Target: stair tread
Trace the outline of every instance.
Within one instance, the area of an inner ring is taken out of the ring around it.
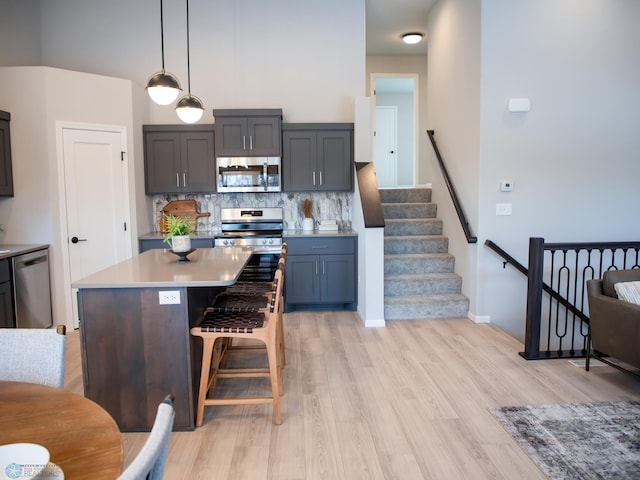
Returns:
[[[457,300],[464,301],[468,301],[467,297],[460,293],[438,293],[436,294],[409,295],[385,296],[385,302],[389,304],[411,304],[428,303]]]
[[[456,278],[462,278],[457,273],[453,272],[428,272],[426,273],[400,274],[385,274],[384,277],[385,281],[402,280],[421,280],[419,279],[431,280]]]
[[[409,222],[417,223],[424,222],[442,222],[442,219],[435,217],[426,217],[420,218],[413,217],[409,218],[388,218],[390,219],[385,218],[386,222],[394,223]]]
[[[385,260],[388,259],[392,260],[395,259],[408,259],[413,258],[417,259],[428,258],[450,258],[454,256],[447,252],[438,252],[436,253],[411,253],[389,254],[384,255]]]
[[[394,235],[384,236],[385,240],[410,240],[412,241],[421,239],[432,240],[436,240],[445,239],[449,238],[445,235],[439,234],[426,234],[414,235],[408,234],[406,235]]]

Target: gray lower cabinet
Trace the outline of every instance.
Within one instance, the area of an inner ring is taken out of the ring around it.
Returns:
[[[145,185],[147,194],[179,193],[214,193],[216,189],[214,139],[213,125],[200,124],[202,125],[143,125],[145,172]]]
[[[139,239],[139,253],[152,249],[160,249],[171,248],[168,244],[164,242],[164,240],[160,238],[148,238],[144,239]],[[191,244],[193,249],[198,248],[213,248],[214,244],[214,240],[210,238],[191,238]]]
[[[283,191],[353,191],[354,182],[353,175],[353,123],[338,123],[336,124],[283,124],[283,157],[282,161],[283,179]]]
[[[290,312],[298,310],[325,310],[330,309],[355,310],[357,305],[356,288],[356,263],[357,237],[329,237],[322,235],[305,238],[291,237],[285,237],[288,247],[286,260],[285,283],[285,311]]]

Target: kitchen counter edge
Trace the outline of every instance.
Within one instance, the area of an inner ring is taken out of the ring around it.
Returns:
[[[25,254],[49,248],[49,244],[0,244],[0,260],[6,259]]]

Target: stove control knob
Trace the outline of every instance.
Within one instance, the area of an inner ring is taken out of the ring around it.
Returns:
[[[229,240],[229,244],[230,246],[234,246],[234,240]]]
[[[273,245],[274,241],[273,239],[269,239],[269,244],[272,245]]]
[[[262,242],[263,245],[266,245],[267,243],[267,239],[263,239]]]

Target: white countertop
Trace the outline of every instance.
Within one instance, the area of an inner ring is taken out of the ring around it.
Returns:
[[[98,288],[189,287],[227,286],[235,282],[252,255],[252,248],[230,247],[228,248],[205,248],[197,249],[188,255],[189,262],[178,262],[178,256],[165,249],[152,249],[77,281],[72,283],[72,288]]]

